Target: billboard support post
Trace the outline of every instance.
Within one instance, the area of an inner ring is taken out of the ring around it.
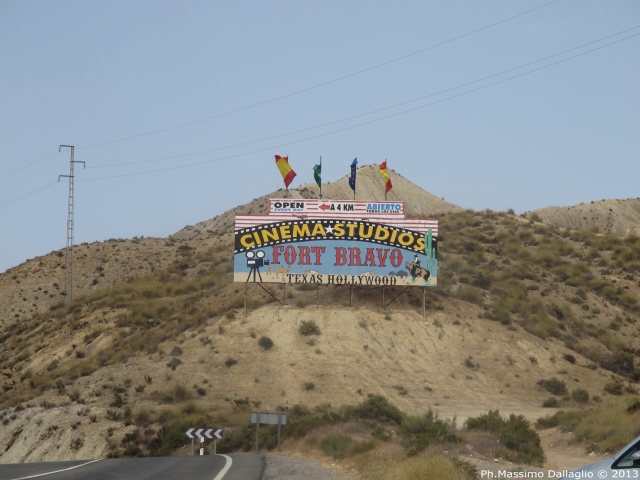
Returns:
[[[425,309],[426,309],[425,305],[426,301],[426,289],[427,288],[423,287],[423,322],[425,319]]]
[[[247,282],[245,282],[244,291],[244,315],[246,318],[247,314]]]

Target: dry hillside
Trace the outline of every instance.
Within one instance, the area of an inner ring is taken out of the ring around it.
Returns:
[[[178,257],[178,246],[163,239],[151,238],[135,238],[131,240],[111,239],[104,242],[85,243],[74,247],[75,297],[81,297],[154,272],[166,267]],[[5,325],[26,320],[38,312],[45,312],[51,307],[64,303],[66,257],[63,249],[27,261],[0,274],[0,325]]]
[[[559,227],[574,229],[597,229],[598,232],[623,236],[633,235],[640,236],[640,198],[622,200],[612,199],[596,201],[567,207],[547,207],[530,212],[529,216],[536,215],[539,220],[547,224]]]
[[[281,305],[255,284],[248,287],[248,311],[244,313],[244,285],[232,283],[232,213],[266,211],[266,196],[168,238],[106,242],[78,247],[78,299],[68,307],[49,295],[52,281],[63,282],[60,265],[64,259],[54,253],[28,262],[0,276],[3,303],[0,314],[0,462],[76,459],[112,455],[168,454],[184,443],[181,432],[175,439],[169,435],[194,415],[205,415],[232,434],[239,431],[250,410],[282,410],[300,403],[310,406],[357,404],[370,394],[383,395],[407,413],[421,413],[431,407],[445,417],[477,415],[496,408],[535,419],[558,408],[579,408],[637,394],[640,304],[640,239],[557,228],[506,213],[464,211],[406,183],[401,190],[417,189],[412,197],[403,197],[411,214],[439,216],[440,232],[438,288],[428,290],[425,319],[422,315],[422,290],[387,287],[386,300],[399,296],[387,309],[381,310],[379,288],[356,287],[352,309],[346,287],[301,285],[287,288],[286,306]],[[378,182],[374,166],[359,169],[359,189]],[[326,187],[327,195],[346,198],[346,178]],[[271,293],[283,301],[281,286],[266,285]],[[306,186],[295,194],[311,196],[313,187]],[[396,189],[404,182],[398,174],[393,176]],[[556,408],[541,407],[552,396]]]

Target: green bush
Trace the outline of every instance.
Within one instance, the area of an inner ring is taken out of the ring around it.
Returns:
[[[171,391],[172,395],[176,402],[182,402],[191,399],[191,393],[184,385],[180,384],[176,384]]]
[[[321,442],[320,447],[325,454],[332,457],[334,459],[343,459],[346,455],[347,449],[353,440],[349,435],[341,434],[333,435],[327,437]]]
[[[490,432],[497,434],[500,443],[506,450],[502,452],[506,459],[515,462],[541,466],[545,462],[545,457],[538,434],[533,430],[528,422],[523,415],[516,416],[512,414],[506,419],[500,416],[498,409],[487,413],[478,417],[470,417],[465,423],[466,430],[478,430]]]
[[[307,321],[303,321],[300,326],[298,330],[301,335],[305,336],[316,335],[320,335],[320,330],[316,323],[312,319]]]
[[[537,384],[542,388],[552,394],[558,396],[562,396],[567,394],[567,390],[565,382],[554,377],[553,378],[540,380]]]
[[[640,371],[635,366],[634,357],[632,354],[625,352],[615,352],[617,353],[610,354],[603,358],[599,362],[600,366],[619,375],[628,377],[636,381],[640,380]]]
[[[640,410],[640,400],[636,399],[633,402],[628,405],[627,410],[626,408],[627,413],[632,414],[639,410]]]
[[[262,336],[259,340],[259,345],[266,350],[268,350],[273,347],[273,342],[270,338],[266,336]]]
[[[310,431],[323,425],[335,423],[344,419],[340,414],[326,410],[321,411],[317,409],[314,414],[305,406],[300,404],[296,404],[287,410],[287,427],[283,430],[283,434],[287,437],[292,438],[300,438],[306,436]]]
[[[402,414],[399,409],[390,403],[386,398],[379,395],[368,394],[367,399],[354,407],[345,407],[347,417],[353,417],[366,420],[373,420],[382,423],[393,423],[399,425],[402,423]]]
[[[620,396],[623,394],[623,390],[624,386],[621,382],[616,381],[612,381],[607,383],[604,387],[604,391],[612,395],[616,396]]]
[[[555,408],[559,406],[559,403],[557,397],[552,396],[543,401],[542,406],[542,407],[547,408]]]
[[[576,389],[571,392],[571,398],[578,403],[586,403],[588,402],[590,397],[588,391],[584,389]]]
[[[133,418],[135,425],[143,427],[148,427],[152,422],[152,416],[149,410],[145,408],[142,408],[136,412]]]
[[[409,456],[415,455],[425,450],[429,445],[441,443],[456,443],[461,442],[461,438],[455,433],[455,425],[453,421],[439,419],[437,413],[435,415],[430,408],[425,415],[417,417],[411,416],[404,417],[401,427],[403,438],[403,445],[408,451]]]
[[[193,427],[190,420],[178,420],[170,423],[162,427],[155,438],[149,442],[148,447],[152,456],[168,456],[172,454],[174,450],[184,445],[185,443],[185,433],[188,429]]]
[[[559,420],[555,414],[551,416],[542,417],[537,420],[535,424],[536,428],[540,429],[544,429],[553,428],[559,425]]]
[[[471,303],[478,304],[482,304],[484,300],[483,296],[482,291],[475,287],[471,286],[464,286],[458,290],[456,296],[460,299]]]
[[[559,426],[562,432],[573,432],[584,416],[584,412],[576,411],[566,411],[560,410],[553,415],[540,418],[536,421],[535,426],[539,429],[544,429],[557,427]]]

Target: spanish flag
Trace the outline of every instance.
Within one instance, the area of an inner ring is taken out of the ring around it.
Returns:
[[[385,181],[385,193],[387,193],[391,190],[392,186],[392,184],[389,176],[387,172],[387,161],[385,160],[384,162],[380,164],[380,172],[383,177],[384,177]]]
[[[288,157],[282,157],[278,155],[275,155],[275,161],[278,168],[283,178],[286,187],[288,190],[288,187],[292,181],[296,174],[290,166],[288,162]]]

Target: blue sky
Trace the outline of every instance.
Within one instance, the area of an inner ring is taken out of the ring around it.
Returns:
[[[349,173],[350,162],[358,156],[359,166],[388,160],[390,167],[428,191],[464,208],[525,211],[603,199],[639,197],[640,152],[640,35],[590,53],[586,51],[640,33],[640,27],[521,69],[444,93],[439,92],[569,50],[640,25],[640,3],[634,0],[562,0],[456,40],[452,39],[541,6],[549,1],[315,1],[224,2],[220,1],[60,1],[0,0],[0,271],[66,246],[67,181],[48,186],[69,170],[69,152],[56,153],[60,144],[76,145],[75,158],[87,164],[76,171],[75,242],[79,243],[137,236],[165,236],[283,186],[272,155],[287,155],[298,174],[291,187],[314,181],[311,168],[322,154],[324,181],[333,181]],[[585,55],[496,85],[489,84],[581,53]],[[430,97],[375,113],[370,112],[426,96]],[[481,90],[450,98],[483,86]]]

